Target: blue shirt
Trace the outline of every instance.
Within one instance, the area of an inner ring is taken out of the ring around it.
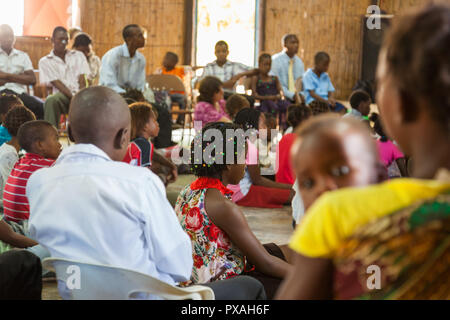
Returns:
[[[277,76],[280,81],[285,97],[291,100],[295,100],[294,99],[295,92],[289,91],[289,81],[288,79],[289,65],[291,58],[283,51],[272,56],[272,66],[271,70],[269,74]],[[304,74],[304,64],[298,56],[294,56],[292,59],[294,60],[293,70],[294,80],[295,82],[298,78],[302,78]]]
[[[146,85],[146,61],[144,56],[140,52],[136,51],[134,56],[130,59],[130,54],[127,46],[125,43],[120,46],[114,48],[110,50],[103,56],[101,66],[99,84],[110,88],[119,93],[124,93],[126,88],[137,89],[144,92]]]
[[[6,128],[2,125],[0,125],[0,146],[4,144],[6,142],[10,141],[12,137]]]
[[[309,91],[312,90],[318,95],[326,100],[328,100],[329,91],[334,93],[335,89],[331,82],[329,75],[326,73],[322,73],[319,78],[316,73],[310,67],[304,75],[303,79],[303,83],[304,95],[306,100],[306,104],[310,104],[314,99],[310,94]]]

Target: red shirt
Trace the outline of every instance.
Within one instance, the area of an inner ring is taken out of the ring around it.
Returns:
[[[278,148],[278,170],[276,174],[276,182],[290,184],[294,184],[295,180],[295,175],[293,171],[290,158],[290,154],[292,145],[296,138],[296,134],[290,133],[283,136],[279,143]]]
[[[29,203],[26,194],[26,187],[28,180],[32,173],[42,168],[50,167],[54,162],[55,160],[45,158],[39,155],[31,153],[28,153],[16,163],[11,173],[6,182],[3,195],[4,217],[10,221],[19,222],[22,220],[28,220],[29,216]]]
[[[131,142],[128,146],[126,155],[122,161],[130,164],[136,166],[143,166],[141,167],[151,166],[151,162],[153,157],[153,144],[146,139],[142,137],[138,137]]]

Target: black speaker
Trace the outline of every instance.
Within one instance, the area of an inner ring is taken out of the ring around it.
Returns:
[[[375,82],[377,65],[379,53],[383,42],[386,31],[388,30],[391,24],[391,20],[393,16],[387,15],[380,15],[380,29],[369,29],[367,25],[369,17],[367,16],[363,17],[362,22],[362,46],[361,51],[362,53],[360,81],[370,84],[372,87],[374,93],[375,91]]]

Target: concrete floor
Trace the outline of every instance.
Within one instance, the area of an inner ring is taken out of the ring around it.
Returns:
[[[293,231],[291,224],[292,224],[291,207],[286,207],[279,209],[266,209],[241,207],[250,227],[256,236],[263,244],[273,242],[279,245],[287,244]],[[43,285],[42,300],[60,300],[55,281],[50,282],[44,282]],[[175,184],[169,185],[167,188],[167,192],[174,192],[179,193],[183,187],[193,181],[194,176],[190,175],[181,175]]]

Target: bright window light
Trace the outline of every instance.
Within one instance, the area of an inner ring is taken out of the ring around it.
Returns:
[[[203,66],[217,59],[214,54],[214,46],[217,41],[222,40],[228,42],[230,54],[228,60],[242,63],[248,66],[254,66],[255,31],[256,0],[197,0],[197,7],[196,62],[198,66]]]
[[[16,36],[20,36],[23,34],[24,16],[24,0],[0,0],[0,24],[7,24],[11,26]]]

